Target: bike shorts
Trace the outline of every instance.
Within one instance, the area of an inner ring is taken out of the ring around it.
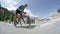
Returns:
[[[19,14],[22,12],[18,10],[16,10],[16,14],[20,13]]]

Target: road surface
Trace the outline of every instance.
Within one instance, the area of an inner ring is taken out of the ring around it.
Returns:
[[[17,28],[13,26],[15,25],[6,23],[0,21],[0,34],[60,34],[60,18],[57,18],[57,19],[49,21],[49,22],[44,24],[40,24],[40,25],[35,27],[31,29],[27,28]]]

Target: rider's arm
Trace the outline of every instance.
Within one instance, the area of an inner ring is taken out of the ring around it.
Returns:
[[[20,8],[17,9],[20,11]]]

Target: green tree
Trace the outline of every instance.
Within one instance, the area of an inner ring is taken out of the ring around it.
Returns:
[[[13,14],[10,14],[9,17],[9,22],[10,24],[13,19]]]
[[[9,17],[11,13],[13,16],[14,14],[10,12],[10,11],[5,8],[1,7],[0,12],[0,21],[4,20],[2,21],[7,20],[9,20],[11,18]]]
[[[58,8],[57,12],[60,13],[60,8]]]
[[[0,10],[1,8],[1,1],[0,3]]]

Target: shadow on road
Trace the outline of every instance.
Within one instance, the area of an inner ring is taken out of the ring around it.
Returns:
[[[17,26],[17,28],[23,28],[32,29],[41,25],[32,25],[30,26]]]

